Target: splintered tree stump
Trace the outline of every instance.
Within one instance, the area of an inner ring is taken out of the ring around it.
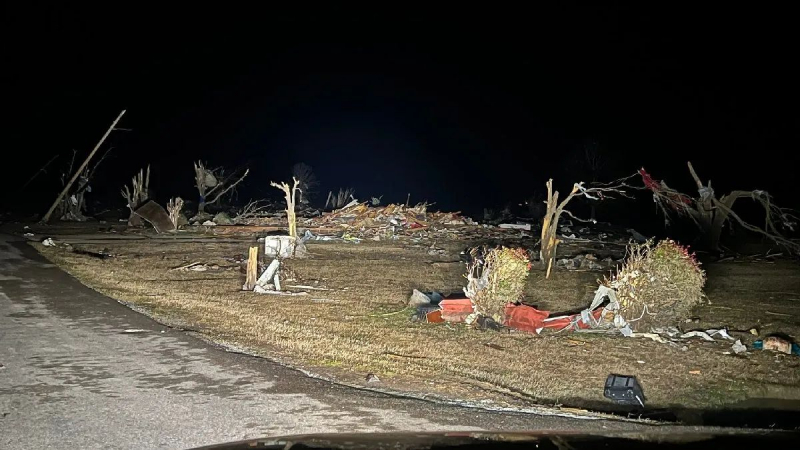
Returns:
[[[247,265],[246,280],[243,289],[248,291],[252,291],[255,287],[258,276],[258,246],[249,248],[249,253]]]

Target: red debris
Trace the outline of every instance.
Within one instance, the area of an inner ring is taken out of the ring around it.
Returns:
[[[474,312],[474,306],[471,300],[467,298],[461,299],[445,299],[440,302],[439,305],[441,309],[441,317],[444,321],[451,322],[464,322],[467,316],[468,316]]]
[[[510,303],[506,305],[504,325],[519,330],[539,334],[541,330],[546,328],[558,330],[569,329],[586,329],[591,328],[592,324],[584,322],[581,314],[575,314],[567,316],[549,317],[549,311],[541,311],[533,307],[521,304],[517,305]],[[603,311],[603,307],[599,307],[591,312],[591,317],[597,322],[600,318]]]
[[[426,314],[426,322],[429,323],[440,323],[445,321],[442,317],[442,311],[440,310],[436,310]]]
[[[517,305],[510,303],[506,305],[504,313],[505,315],[504,325],[512,328],[530,332],[537,333],[544,327],[544,320],[548,318],[550,313],[546,311],[542,311],[524,304]]]

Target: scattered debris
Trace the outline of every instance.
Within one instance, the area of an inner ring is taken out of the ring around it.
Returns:
[[[316,218],[309,219],[306,223],[318,227],[335,225],[350,233],[358,232],[360,238],[367,238],[376,235],[388,237],[400,234],[411,234],[429,231],[436,227],[445,233],[449,226],[459,226],[476,225],[470,218],[461,217],[459,212],[449,213],[427,211],[429,204],[422,203],[412,207],[400,204],[391,204],[380,207],[372,207],[367,203],[362,203],[354,200],[343,207]]]
[[[642,389],[635,376],[611,374],[606,379],[604,391],[604,396],[614,401],[619,404],[632,405],[638,405],[644,408],[644,402],[645,398]]]
[[[365,378],[365,381],[368,383],[377,383],[381,381],[378,376],[372,373],[368,373]]]
[[[492,343],[488,342],[486,342],[483,344],[487,347],[497,350],[505,350],[505,347]]]
[[[442,301],[443,297],[440,293],[434,292],[424,293],[416,289],[413,289],[412,293],[407,303],[411,307],[415,307],[431,305],[438,305]]]
[[[149,330],[143,329],[126,329],[121,332],[126,333],[130,333],[128,334],[137,333],[144,333],[149,332]]]
[[[35,236],[34,233],[30,233],[30,232],[28,233],[24,233],[24,235],[22,236],[29,238],[33,238]]]
[[[73,248],[72,251],[73,253],[83,255],[90,256],[99,259],[105,259],[109,258],[113,256],[107,248],[97,252],[80,249]]]
[[[719,335],[728,340],[733,340],[733,338],[728,334],[726,329],[711,329],[704,331],[691,331],[680,335],[680,339],[686,339],[694,337],[699,337],[705,340],[710,342],[714,342],[715,340],[712,336]]]
[[[233,221],[227,213],[223,212],[219,212],[213,217],[212,221],[217,225],[233,225],[234,223]]]
[[[207,220],[201,223],[202,226],[207,226],[212,227],[217,225],[217,224],[210,220]]]
[[[800,346],[782,337],[773,335],[774,336],[769,336],[762,340],[755,341],[753,347],[756,349],[770,350],[788,354],[794,354],[800,356]]]
[[[42,241],[42,245],[43,245],[46,247],[52,247],[56,246],[56,245],[55,241],[51,238],[47,238]]]
[[[185,270],[195,265],[201,264],[201,262],[197,261],[198,262],[194,262],[179,266],[171,268],[170,271],[183,270]]]
[[[475,311],[475,304],[468,298],[455,299],[451,298],[452,299],[444,299],[439,303],[442,319],[447,322],[464,322],[468,316]]]
[[[288,296],[307,296],[310,295],[306,292],[294,292],[280,291],[265,289],[257,285],[254,289],[254,292],[261,294],[275,295]]]
[[[157,203],[151,200],[135,210],[135,214],[153,225],[157,233],[162,233],[175,231],[176,227],[166,210]]]
[[[530,231],[531,229],[531,224],[527,223],[523,224],[518,224],[504,223],[499,225],[499,228],[504,229],[512,229]]]
[[[280,263],[280,259],[274,258],[256,282],[256,286],[253,288],[258,292],[265,290],[272,290],[279,291],[281,290],[279,273]]]
[[[176,267],[170,269],[170,271],[185,271],[204,272],[210,270],[219,270],[222,268],[217,264],[206,264],[199,262],[193,262],[188,264]]]
[[[733,344],[732,349],[735,354],[745,353],[747,351],[747,347],[746,346],[742,344],[741,340],[735,340],[737,341]]]
[[[602,265],[598,260],[596,256],[590,253],[585,255],[579,255],[572,258],[563,258],[558,260],[557,267],[569,270],[603,270],[608,268],[609,262],[613,264],[613,260],[604,260]]]
[[[290,236],[266,236],[264,239],[265,256],[273,258],[284,258],[301,257],[306,254],[306,250],[303,239],[299,240]]]
[[[687,373],[694,375],[700,375],[702,372],[699,370],[691,370]]]

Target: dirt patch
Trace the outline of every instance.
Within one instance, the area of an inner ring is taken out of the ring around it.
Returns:
[[[613,411],[618,408],[603,397],[603,382],[609,373],[636,375],[644,387],[649,409],[711,410],[748,404],[756,399],[783,399],[797,405],[800,400],[800,357],[753,350],[743,355],[725,355],[731,344],[689,341],[684,349],[647,340],[580,333],[537,336],[521,333],[475,331],[462,325],[413,323],[403,306],[412,289],[459,292],[466,282],[459,252],[466,247],[463,241],[436,242],[436,247],[444,251],[431,255],[429,242],[402,241],[349,243],[309,242],[310,258],[286,262],[289,278],[284,284],[314,286],[306,297],[278,297],[240,291],[245,276],[242,268],[249,242],[164,242],[149,240],[79,246],[86,251],[108,250],[114,258],[100,259],[34,244],[41,253],[93,289],[142,309],[162,321],[199,331],[210,337],[347,383],[502,405],[556,404]],[[792,261],[707,264],[709,303],[695,309],[697,321],[685,324],[685,330],[725,326],[741,332],[745,344],[757,338],[745,332],[755,326],[761,333],[780,332],[796,337],[800,328],[800,270]],[[555,312],[580,310],[588,304],[603,272],[556,271],[547,281],[542,271],[532,270],[525,289],[527,303]],[[199,260],[211,269],[201,272],[169,270]],[[380,377],[379,386],[364,380],[369,372]]]

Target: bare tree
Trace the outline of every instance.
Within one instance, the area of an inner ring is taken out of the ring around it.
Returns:
[[[78,176],[72,178],[73,181],[72,188],[67,191],[67,195],[62,196],[54,210],[60,219],[66,221],[85,221],[86,217],[84,214],[86,207],[85,194],[92,191],[90,183],[92,177],[111,149],[108,149],[93,166],[85,166]],[[73,154],[69,164],[60,177],[63,186],[66,186],[69,181],[67,177],[72,172],[75,160],[76,153],[73,149]]]
[[[279,189],[284,192],[287,205],[287,209],[286,209],[289,233],[292,238],[297,238],[296,223],[296,215],[295,211],[296,201],[296,194],[299,189],[300,182],[297,178],[293,178],[294,185],[291,188],[286,182],[282,182],[279,184],[275,182],[271,182],[270,185]]]
[[[336,195],[333,191],[329,191],[328,197],[326,201],[325,208],[339,209],[343,207],[352,200],[355,200],[353,196],[354,194],[354,188],[341,189],[341,187]]]
[[[170,199],[167,205],[167,209],[170,219],[174,226],[176,231],[179,226],[179,221],[184,203],[184,201],[179,197]]]
[[[604,156],[603,148],[597,140],[591,139],[587,139],[583,143],[579,150],[575,154],[572,161],[574,173],[577,173],[580,178],[586,180],[590,183],[595,183],[602,179],[602,175],[606,168],[607,162]],[[590,214],[590,220],[596,220],[596,208],[597,204],[594,202],[589,202]]]
[[[132,179],[132,192],[126,184],[121,191],[122,197],[127,200],[127,205],[130,210],[130,214],[128,224],[132,226],[137,226],[142,224],[142,219],[134,213],[138,207],[145,203],[148,199],[148,195],[150,172],[150,167],[148,164],[146,172],[142,169]]]
[[[198,190],[199,195],[198,210],[198,215],[204,214],[206,205],[214,204],[233,189],[248,175],[250,169],[246,169],[240,176],[236,170],[229,175],[225,174],[224,168],[220,167],[212,169],[207,169],[202,161],[198,161],[194,163],[195,177],[195,185]]]
[[[710,249],[720,250],[720,240],[723,227],[732,219],[745,229],[762,235],[795,254],[800,255],[800,244],[785,237],[777,227],[781,226],[793,232],[798,220],[791,210],[779,207],[773,203],[770,194],[762,190],[743,191],[736,190],[717,199],[710,180],[704,185],[696,173],[691,162],[687,162],[688,169],[698,188],[698,196],[694,198],[668,187],[665,182],[655,180],[642,168],[639,172],[645,186],[653,192],[654,199],[668,219],[671,213],[690,218],[707,238]],[[748,198],[758,203],[765,211],[765,224],[761,227],[746,222],[732,209],[735,201],[741,198]]]
[[[237,212],[236,216],[232,219],[235,224],[239,224],[264,217],[268,215],[269,205],[262,201],[255,200],[250,200],[246,205]]]
[[[585,222],[594,222],[593,218],[588,220],[576,217],[573,213],[566,209],[567,204],[574,198],[581,197],[594,201],[609,199],[616,195],[620,196],[629,197],[625,189],[632,188],[626,182],[632,176],[606,184],[594,184],[587,188],[583,182],[575,183],[567,196],[559,203],[559,191],[553,191],[553,180],[551,179],[546,183],[547,189],[547,209],[543,221],[541,235],[541,246],[540,255],[542,264],[547,268],[546,278],[549,278],[558,245],[561,241],[557,238],[558,224],[563,213],[578,221]]]
[[[62,219],[64,211],[75,211],[68,208],[78,207],[78,213],[82,218],[82,212],[85,206],[82,202],[82,193],[86,190],[90,190],[88,181],[94,169],[90,170],[88,168],[89,162],[115,128],[117,124],[126,111],[122,110],[86,158],[68,181],[64,175],[62,179],[63,188],[49,209],[42,218],[41,223],[47,223],[55,210],[61,205],[62,207]],[[65,203],[64,198],[70,190],[79,177],[85,180],[77,189],[81,196],[79,205],[77,197],[78,193],[73,193]],[[74,163],[70,162],[70,173]],[[99,161],[95,166],[95,170],[99,163]],[[73,162],[75,156],[73,153]]]
[[[319,184],[311,166],[301,162],[294,165],[292,169],[292,173],[293,179],[297,179],[299,182],[299,189],[301,193],[300,198],[300,203],[307,204],[316,192],[316,189]]]

